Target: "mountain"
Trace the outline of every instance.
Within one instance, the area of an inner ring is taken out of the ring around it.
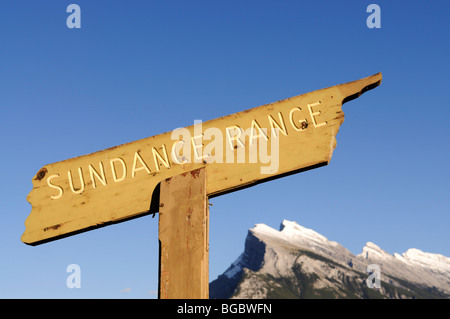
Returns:
[[[359,255],[355,255],[337,242],[331,241],[313,230],[303,227],[295,222],[284,220],[278,231],[264,224],[257,224],[248,231],[244,251],[226,271],[210,284],[210,298],[247,298],[269,299],[284,298],[384,298],[392,299],[405,298],[450,298],[450,258],[437,254],[423,252],[417,249],[409,249],[404,253],[391,255],[369,241]]]

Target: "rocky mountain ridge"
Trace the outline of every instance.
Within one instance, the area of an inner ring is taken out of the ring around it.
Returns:
[[[337,242],[331,241],[322,235],[295,222],[284,220],[278,231],[264,224],[258,224],[248,231],[244,251],[226,271],[210,284],[210,298],[217,298],[450,298],[450,258],[437,254],[428,253],[412,248],[401,254],[389,254],[373,243],[368,242],[359,255],[355,255]],[[368,281],[375,277],[380,279],[381,288],[370,288]],[[368,265],[377,265],[380,271],[369,278]]]

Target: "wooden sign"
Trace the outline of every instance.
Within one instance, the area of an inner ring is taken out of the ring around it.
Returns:
[[[336,144],[335,137],[344,119],[342,104],[381,84],[382,77],[379,73],[369,77],[308,93],[205,122],[197,122],[190,126],[82,156],[43,166],[32,179],[33,187],[27,198],[33,208],[25,223],[26,228],[22,238],[23,243],[34,245],[158,211],[159,195],[158,184],[168,178],[203,168],[208,177],[206,187],[208,198],[275,178],[328,164]]]

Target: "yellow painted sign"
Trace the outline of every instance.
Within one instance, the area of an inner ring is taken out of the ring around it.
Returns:
[[[369,77],[308,93],[205,122],[196,121],[194,125],[93,153],[44,166],[32,179],[33,187],[27,198],[32,206],[31,213],[25,222],[26,229],[21,239],[24,243],[35,245],[51,240],[158,211],[154,192],[161,180],[204,167],[208,177],[206,187],[208,196],[214,196],[275,178],[328,164],[336,144],[335,137],[344,119],[342,104],[379,85],[382,77],[379,73]]]

